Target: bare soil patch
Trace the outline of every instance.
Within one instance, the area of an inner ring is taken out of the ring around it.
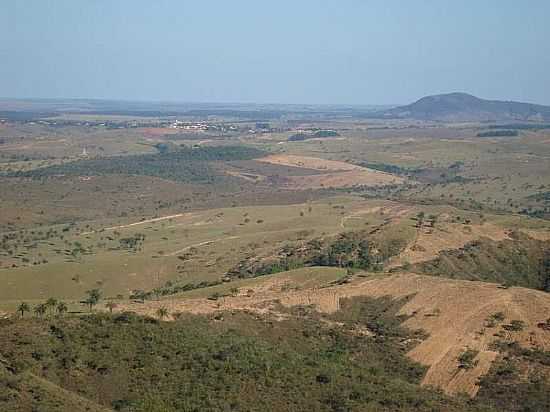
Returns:
[[[289,166],[326,171],[342,171],[361,170],[365,168],[340,161],[327,160],[319,158],[304,156],[280,154],[282,155],[273,155],[258,159],[256,160],[273,164]]]
[[[361,170],[354,170],[342,172],[305,176],[294,176],[288,177],[288,182],[286,186],[291,189],[299,190],[360,186],[380,186],[392,184],[399,184],[403,182],[402,178],[385,173],[366,169]]]

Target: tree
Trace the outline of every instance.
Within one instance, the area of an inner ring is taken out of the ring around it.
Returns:
[[[61,316],[68,311],[68,306],[63,302],[59,302],[57,305],[56,309],[58,314]]]
[[[550,292],[550,250],[547,250],[544,255],[544,256],[541,261],[541,263],[540,274],[542,279],[543,285],[543,290],[547,292]]]
[[[38,316],[41,317],[45,314],[47,310],[47,306],[43,303],[36,305],[34,309],[34,313]]]
[[[86,291],[88,297],[82,302],[88,305],[91,313],[93,306],[95,306],[100,301],[101,297],[101,291],[98,289],[94,289]]]
[[[418,213],[416,217],[417,221],[417,227],[421,229],[424,223],[425,215],[426,214],[422,211]]]
[[[109,310],[111,314],[112,313],[114,309],[118,307],[118,306],[115,302],[109,301],[106,305],[106,306]]]
[[[162,293],[162,289],[160,288],[156,288],[154,289],[153,290],[153,294],[155,295],[156,299],[156,300],[160,300],[159,299]]]
[[[159,307],[157,310],[157,315],[161,320],[168,316],[168,311],[166,307]]]
[[[30,311],[30,307],[29,306],[26,302],[22,302],[18,307],[18,312],[20,312],[23,319],[25,312],[29,312]]]
[[[52,297],[49,297],[45,304],[46,307],[50,312],[52,315],[58,303],[57,299]]]

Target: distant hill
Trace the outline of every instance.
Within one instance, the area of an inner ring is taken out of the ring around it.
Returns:
[[[450,93],[424,97],[411,104],[377,112],[374,116],[385,118],[409,118],[423,120],[450,121],[508,121],[512,120],[521,121],[550,121],[550,106],[546,106],[533,104],[510,101],[486,100],[464,93]]]

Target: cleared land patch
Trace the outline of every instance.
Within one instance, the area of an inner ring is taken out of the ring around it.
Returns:
[[[277,165],[289,166],[313,170],[317,170],[324,173],[314,175],[298,176],[287,176],[286,181],[282,186],[295,190],[317,189],[321,188],[363,186],[374,186],[396,184],[400,184],[404,182],[403,178],[391,174],[354,165],[345,162],[328,160],[305,156],[288,155],[273,155],[258,159],[259,161]]]
[[[360,166],[353,165],[345,162],[329,160],[307,156],[289,155],[285,154],[283,155],[273,155],[257,159],[259,161],[280,165],[299,167],[300,168],[313,169],[323,171],[339,171],[362,170]]]

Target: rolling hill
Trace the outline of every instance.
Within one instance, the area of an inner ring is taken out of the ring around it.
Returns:
[[[421,120],[446,121],[508,121],[513,120],[518,121],[550,121],[550,106],[546,106],[533,104],[510,101],[486,100],[464,93],[450,93],[424,97],[411,104],[397,107],[376,113],[375,117],[392,118],[411,118]]]

